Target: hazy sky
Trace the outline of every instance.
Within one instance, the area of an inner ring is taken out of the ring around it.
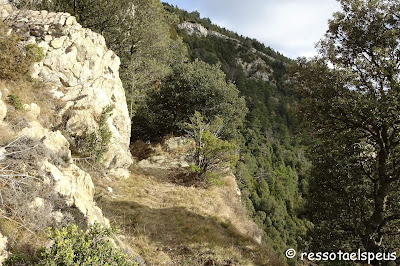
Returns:
[[[299,56],[311,56],[316,55],[315,44],[324,34],[327,28],[328,19],[331,18],[333,13],[340,10],[340,5],[334,0],[224,0],[161,0],[189,11],[199,10],[201,17],[209,17],[214,23],[248,37],[255,38],[288,57],[295,58]]]

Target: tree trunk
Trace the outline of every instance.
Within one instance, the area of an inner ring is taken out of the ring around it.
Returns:
[[[386,167],[386,163],[388,158],[387,145],[383,139],[380,144],[380,150],[378,154],[378,174],[377,187],[374,193],[374,206],[373,213],[369,219],[366,228],[366,233],[363,238],[364,246],[366,249],[366,251],[375,253],[379,252],[382,244],[383,237],[381,233],[386,214],[387,208],[386,204],[388,195],[390,190],[390,181],[387,175]],[[383,265],[381,261],[373,261],[371,265]]]

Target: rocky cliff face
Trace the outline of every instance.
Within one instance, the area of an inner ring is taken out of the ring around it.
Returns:
[[[4,21],[14,29],[16,33],[23,37],[25,44],[34,43],[43,48],[45,59],[34,65],[32,71],[32,76],[51,84],[54,97],[65,102],[65,106],[59,113],[64,124],[59,126],[72,136],[81,136],[88,132],[92,132],[98,129],[99,118],[106,106],[113,106],[112,116],[108,118],[107,122],[112,134],[108,151],[104,155],[102,162],[110,174],[119,175],[128,175],[126,170],[132,162],[129,152],[130,120],[127,108],[124,91],[119,76],[119,67],[120,61],[113,51],[107,49],[104,37],[80,26],[72,15],[65,13],[50,13],[46,11],[26,11],[3,9],[1,14]]]
[[[238,43],[239,45],[239,41],[233,38],[231,38],[222,34],[218,32],[206,29],[205,27],[200,24],[196,23],[188,22],[184,22],[180,24],[179,23],[178,27],[187,31],[189,35],[196,35],[201,37],[214,36],[219,38],[228,39]]]
[[[261,58],[266,58],[272,62],[276,60],[272,57],[267,55],[253,48],[250,48],[245,55],[246,61],[241,58],[237,58],[236,64],[242,67],[244,71],[247,76],[256,79],[260,79],[264,81],[270,82],[274,82],[272,77],[273,69]],[[183,30],[186,30],[189,35],[193,36],[202,37],[206,37],[211,36],[231,41],[236,44],[236,47],[242,47],[243,45],[239,40],[232,38],[215,31],[209,30],[200,24],[196,23],[188,22],[184,22],[178,25],[178,27]]]
[[[129,150],[130,128],[130,120],[127,109],[125,95],[119,75],[119,68],[120,60],[112,51],[106,48],[104,37],[80,26],[74,17],[66,13],[50,13],[46,11],[24,11],[16,9],[10,5],[4,0],[0,0],[0,18],[10,26],[12,30],[22,37],[23,45],[36,44],[43,49],[44,59],[32,67],[31,76],[45,82],[47,86],[51,86],[51,94],[49,102],[62,102],[62,110],[52,110],[58,113],[58,125],[44,126],[39,120],[43,106],[33,103],[24,105],[25,114],[23,126],[17,130],[11,128],[8,121],[3,120],[7,114],[9,105],[5,104],[8,88],[0,87],[0,131],[0,135],[7,131],[15,134],[14,139],[25,138],[40,140],[47,152],[40,158],[40,166],[37,170],[42,180],[56,184],[54,189],[63,196],[67,204],[78,208],[85,216],[89,222],[98,221],[104,224],[108,224],[108,220],[103,216],[101,209],[97,207],[94,201],[94,188],[92,177],[86,172],[75,164],[71,154],[71,147],[75,145],[74,141],[87,133],[94,132],[99,129],[100,117],[106,108],[112,106],[112,114],[107,118],[106,123],[111,133],[110,143],[101,163],[105,167],[107,175],[113,175],[117,177],[125,177],[129,176],[128,168],[132,162]],[[0,163],[7,159],[8,149],[0,146]],[[63,162],[55,162],[55,157]]]

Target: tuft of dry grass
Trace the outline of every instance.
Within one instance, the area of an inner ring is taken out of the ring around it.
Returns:
[[[141,160],[146,159],[152,154],[153,150],[150,144],[147,144],[141,140],[138,140],[131,144],[130,148],[132,156],[136,158],[137,160]]]
[[[37,257],[37,247],[45,246],[48,241],[44,232],[33,232],[21,226],[20,222],[10,219],[5,219],[4,216],[0,216],[0,232],[8,238],[7,250],[13,254],[24,254],[25,258],[21,258],[18,265],[32,265],[33,263],[32,259]]]
[[[22,104],[29,104],[36,103],[40,108],[40,112],[38,120],[44,127],[51,128],[56,127],[61,121],[58,114],[65,104],[61,101],[53,97],[50,91],[51,89],[49,84],[46,84],[37,80],[29,80],[21,79],[19,80],[0,80],[0,90],[2,90],[3,98],[3,102],[8,103],[6,97],[9,95],[15,95],[21,100]],[[26,110],[18,110],[10,104],[7,104],[7,110],[6,122],[15,127],[16,131],[20,130],[17,125],[19,120],[34,120],[37,118],[28,116]]]

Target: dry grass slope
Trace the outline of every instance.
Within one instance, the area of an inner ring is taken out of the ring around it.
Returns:
[[[257,230],[252,227],[252,222],[248,219],[235,191],[228,185],[233,181],[228,179],[225,186],[196,186],[181,179],[182,174],[178,169],[146,168],[136,165],[132,170],[132,176],[127,180],[108,180],[103,179],[97,181],[97,202],[107,216],[116,224],[120,226],[130,245],[141,254],[149,265],[285,265],[267,247],[259,245],[253,240],[253,235]],[[168,158],[166,153],[158,149],[156,153]],[[108,187],[112,187],[113,193],[108,192]]]

